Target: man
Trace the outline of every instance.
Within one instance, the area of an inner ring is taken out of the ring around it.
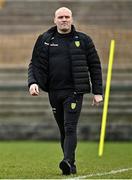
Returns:
[[[28,81],[29,91],[32,96],[36,96],[39,95],[39,87],[44,91],[48,92],[50,104],[51,104],[54,116],[58,125],[60,131],[61,141],[61,145],[64,155],[64,159],[60,162],[59,166],[62,171],[62,174],[67,175],[74,174],[77,172],[75,162],[75,151],[77,143],[77,125],[82,106],[83,96],[84,93],[90,93],[90,83],[92,86],[93,100],[92,105],[98,105],[102,100],[102,75],[100,61],[94,45],[90,37],[83,33],[77,32],[72,24],[73,24],[72,14],[71,10],[65,7],[61,7],[55,11],[54,23],[57,25],[38,37],[33,52],[31,61],[29,65],[28,74]]]

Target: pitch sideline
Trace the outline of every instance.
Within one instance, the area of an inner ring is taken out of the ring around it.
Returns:
[[[108,172],[100,173],[91,174],[82,176],[80,176],[73,178],[69,178],[70,180],[73,179],[73,180],[82,179],[95,176],[101,176],[114,174],[121,173],[123,172],[132,170],[132,168],[126,168],[122,169],[114,170]]]

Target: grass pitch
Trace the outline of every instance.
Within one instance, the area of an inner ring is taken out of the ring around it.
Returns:
[[[62,158],[62,155],[60,145],[58,142],[43,142],[35,141],[37,142],[31,141],[12,141],[10,142],[0,142],[0,178],[3,179],[42,179],[51,178],[51,179],[55,178],[59,179],[64,178],[75,178],[79,176],[86,176],[91,179],[94,178],[104,179],[111,178],[132,178],[132,169],[124,172],[119,172],[115,174],[112,173],[108,175],[104,175],[104,173],[109,172],[113,170],[132,168],[132,147],[132,143],[105,143],[104,154],[102,158],[98,157],[98,143],[92,142],[79,142],[77,148],[77,162],[76,162],[78,170],[78,175],[62,176],[60,171],[58,165]],[[92,176],[90,177],[87,176],[92,174]]]

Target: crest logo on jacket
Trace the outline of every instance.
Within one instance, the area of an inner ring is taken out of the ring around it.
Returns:
[[[80,45],[80,41],[75,41],[76,48],[77,47],[81,46]]]
[[[76,107],[76,103],[71,103],[71,109],[75,109]]]

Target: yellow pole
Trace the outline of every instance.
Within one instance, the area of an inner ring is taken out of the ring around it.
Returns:
[[[108,107],[109,100],[110,88],[111,81],[112,71],[113,61],[114,57],[115,41],[113,40],[111,40],[110,50],[109,57],[109,62],[107,76],[106,86],[105,93],[104,105],[103,110],[102,120],[101,131],[100,135],[99,150],[99,154],[97,155],[101,156],[103,155],[104,143],[105,136],[106,124],[107,117]]]
[[[2,9],[5,3],[5,0],[0,0],[0,9]]]

